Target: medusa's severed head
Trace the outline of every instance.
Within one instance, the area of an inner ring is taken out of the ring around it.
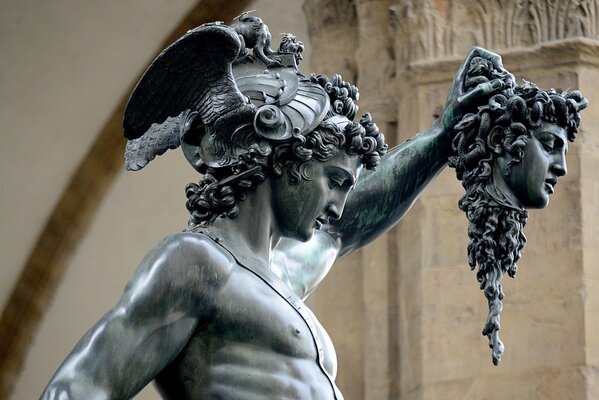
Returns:
[[[474,269],[478,263],[477,279],[489,303],[489,313],[483,332],[489,339],[494,365],[499,363],[504,347],[498,336],[503,294],[500,281],[506,271],[511,278],[515,276],[517,269],[516,263],[526,242],[523,231],[527,218],[526,208],[544,208],[548,203],[548,196],[553,193],[558,178],[567,173],[565,157],[569,141],[574,141],[580,125],[579,112],[587,106],[587,100],[577,91],[558,93],[554,90],[542,90],[527,81],[521,86],[516,86],[490,98],[487,104],[478,108],[478,112],[465,115],[455,128],[456,135],[453,142],[453,152],[448,164],[453,167],[466,192],[459,202],[459,208],[466,213],[469,222],[468,233],[469,238],[468,253],[470,267]]]

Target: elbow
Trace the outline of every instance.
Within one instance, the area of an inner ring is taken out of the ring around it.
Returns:
[[[75,398],[72,393],[70,389],[70,385],[68,383],[57,381],[52,381],[45,389],[41,396],[39,400],[71,400]]]
[[[94,385],[87,385],[80,382],[75,382],[75,379],[70,380],[58,379],[53,379],[48,385],[40,397],[40,400],[77,400],[81,399],[92,400],[108,400],[112,398],[108,392]]]

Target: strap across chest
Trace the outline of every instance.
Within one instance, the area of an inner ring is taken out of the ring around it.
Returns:
[[[293,292],[270,270],[256,265],[250,262],[242,262],[239,257],[234,254],[222,244],[222,241],[207,231],[195,228],[192,232],[206,236],[221,247],[234,258],[238,265],[245,269],[262,281],[290,305],[300,316],[308,327],[317,350],[317,362],[321,370],[326,377],[332,387],[335,399],[342,399],[338,389],[334,383],[333,379],[327,371],[324,365],[324,347],[315,323],[303,301]]]

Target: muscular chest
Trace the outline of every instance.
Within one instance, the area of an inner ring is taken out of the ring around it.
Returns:
[[[282,296],[288,296],[289,292],[278,293],[269,285],[251,272],[240,267],[231,277],[216,302],[216,316],[209,330],[211,336],[219,338],[222,342],[245,343],[279,354],[291,357],[316,361],[320,358],[326,371],[333,377],[336,372],[336,357],[332,343],[326,332],[306,305],[298,300],[287,300]]]
[[[189,399],[230,398],[229,395],[218,397],[217,392],[245,391],[259,393],[262,398],[333,399],[343,399],[333,382],[336,371],[336,356],[331,342],[327,334],[308,308],[295,296],[297,303],[291,305],[284,296],[291,294],[289,289],[281,291],[283,297],[256,274],[237,265],[211,302],[213,312],[209,323],[199,326],[179,355],[156,381],[165,398]]]

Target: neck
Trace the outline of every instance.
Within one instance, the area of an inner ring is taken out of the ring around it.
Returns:
[[[240,258],[254,262],[264,267],[270,268],[270,262],[272,258],[273,250],[279,242],[280,238],[273,215],[271,204],[271,193],[270,180],[259,184],[243,201],[239,202],[240,213],[234,218],[218,218],[208,227],[212,233],[222,237],[227,248]]]

